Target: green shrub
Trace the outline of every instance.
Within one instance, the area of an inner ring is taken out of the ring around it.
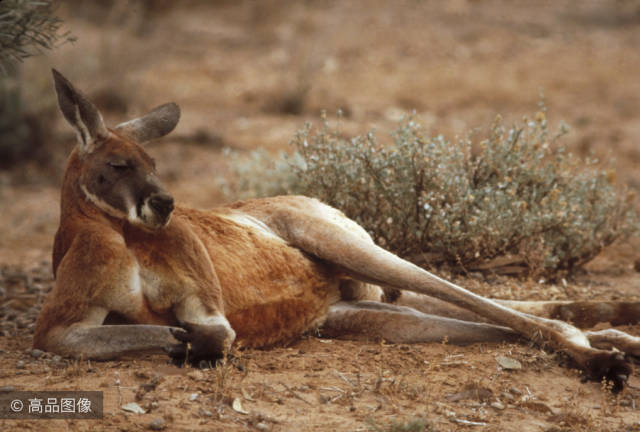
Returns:
[[[593,158],[583,160],[574,156],[559,142],[568,129],[564,125],[556,135],[549,133],[545,110],[543,106],[532,120],[525,118],[518,124],[507,128],[499,116],[491,126],[487,138],[474,145],[469,138],[452,142],[441,136],[432,137],[416,118],[408,118],[392,134],[392,143],[379,145],[373,131],[363,136],[345,138],[324,119],[318,130],[308,124],[293,137],[294,153],[273,159],[263,152],[254,152],[249,160],[236,157],[235,164],[238,180],[236,190],[244,191],[244,196],[263,196],[292,193],[314,196],[340,209],[367,229],[378,244],[416,263],[443,262],[469,269],[478,269],[507,264],[505,272],[541,274],[559,270],[572,270],[585,264],[615,240],[638,229],[638,219],[632,204],[632,195],[615,187],[615,171],[605,169]]]
[[[60,33],[62,21],[54,15],[53,1],[39,0],[5,0],[0,2],[0,69],[36,54],[43,50],[51,49],[61,42],[76,40],[67,33]]]
[[[24,96],[26,86],[34,87],[36,83],[22,79],[18,65],[23,60],[58,46],[63,43],[76,40],[67,32],[61,32],[62,21],[54,15],[55,7],[52,1],[36,0],[0,0],[0,169],[12,168],[20,161],[29,159],[44,163],[51,158],[46,145],[47,132],[51,127],[56,111],[42,106],[29,106]],[[50,92],[50,82],[47,80],[47,91]]]

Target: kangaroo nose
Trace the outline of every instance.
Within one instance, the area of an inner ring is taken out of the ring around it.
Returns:
[[[174,208],[174,202],[173,197],[167,194],[155,194],[150,197],[148,202],[150,207],[157,213],[167,217],[173,210]]]

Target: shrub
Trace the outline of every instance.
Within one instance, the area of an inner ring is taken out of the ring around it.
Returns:
[[[41,0],[5,0],[0,3],[0,69],[36,54],[43,50],[55,48],[56,43],[76,40],[68,33],[60,33],[62,21],[54,15],[54,9],[53,2]]]
[[[379,145],[374,132],[351,138],[342,137],[339,128],[331,128],[324,115],[322,125],[316,130],[309,123],[293,137],[294,153],[270,160],[265,152],[254,152],[249,160],[236,157],[234,165],[239,179],[235,189],[245,191],[245,196],[264,196],[285,193],[312,195],[338,208],[365,227],[378,244],[419,264],[443,262],[469,269],[500,269],[504,272],[538,274],[578,268],[596,256],[603,248],[622,236],[638,230],[638,219],[632,203],[633,195],[615,187],[615,171],[603,168],[596,158],[581,159],[574,156],[559,142],[568,129],[563,125],[555,135],[549,132],[545,109],[543,105],[533,120],[526,118],[508,128],[499,116],[492,125],[487,137],[476,145],[468,138],[451,142],[440,135],[433,138],[415,117],[407,118],[392,134],[392,143]]]
[[[30,159],[44,163],[51,157],[45,146],[46,131],[50,129],[55,111],[38,107],[28,106],[24,98],[24,88],[28,85],[33,87],[35,83],[22,81],[18,64],[29,57],[39,54],[66,42],[72,42],[76,40],[69,33],[61,31],[62,21],[54,15],[55,9],[52,1],[32,0],[0,0],[0,169],[12,168],[19,161]]]

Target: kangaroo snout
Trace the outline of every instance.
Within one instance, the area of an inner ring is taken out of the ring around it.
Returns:
[[[167,217],[173,211],[174,207],[174,201],[173,197],[165,193],[159,193],[150,196],[148,200],[148,204],[156,214],[162,217]]]

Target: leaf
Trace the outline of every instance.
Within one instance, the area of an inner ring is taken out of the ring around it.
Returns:
[[[136,403],[134,402],[123,405],[121,408],[125,411],[126,411],[139,414],[144,414],[147,412]]]
[[[232,408],[237,412],[243,414],[249,414],[249,412],[245,410],[242,406],[241,400],[238,398],[234,398],[233,402],[232,403]]]

